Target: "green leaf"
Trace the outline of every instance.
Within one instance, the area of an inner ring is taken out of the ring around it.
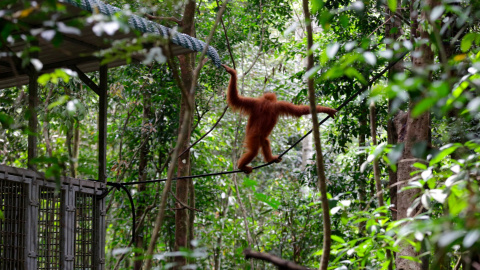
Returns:
[[[460,49],[461,47],[462,52],[467,52],[470,48],[472,45],[472,44],[476,37],[476,33],[467,33],[463,38],[461,42]]]
[[[416,117],[427,111],[436,103],[437,99],[432,97],[429,97],[422,100],[416,105],[412,111],[412,116],[415,117]]]
[[[276,201],[274,198],[266,196],[265,194],[255,192],[255,196],[258,200],[263,202],[275,209],[278,209],[279,205],[280,207],[280,202]]]
[[[412,166],[420,169],[425,170],[427,169],[427,166],[423,163],[417,162],[412,165]]]
[[[62,96],[54,102],[49,105],[48,108],[50,110],[55,107],[65,104],[69,99],[69,96],[68,95],[64,95]]]
[[[246,177],[243,182],[243,186],[249,188],[253,187],[257,185],[257,181],[251,179]]]
[[[430,165],[436,164],[437,163],[444,159],[447,156],[454,152],[458,147],[458,145],[453,145],[444,149],[440,152],[430,161]]]
[[[367,84],[367,82],[363,75],[354,68],[352,67],[350,67],[345,70],[345,75],[347,75],[349,77],[353,77],[360,81],[363,85]]]
[[[324,1],[322,0],[312,0],[312,13],[316,13],[317,12],[321,9],[322,9],[324,5]]]
[[[397,0],[388,0],[388,6],[390,10],[394,13],[396,11],[397,5]]]
[[[14,119],[10,116],[2,112],[0,112],[0,122],[5,129],[9,127],[14,123]]]
[[[50,76],[51,78],[50,74],[46,73],[48,74],[43,74],[38,77],[37,82],[42,85],[45,86],[50,80]]]
[[[468,203],[466,199],[459,197],[458,197],[454,195],[450,195],[449,197],[448,195],[448,208],[450,212],[450,215],[455,216],[456,216],[459,214],[468,207]],[[453,186],[452,189],[453,192],[456,189],[458,189],[458,186]]]
[[[345,240],[344,239],[340,237],[335,235],[331,235],[331,239],[337,242],[341,243],[345,243]]]
[[[407,256],[399,256],[402,258],[412,261],[419,263],[421,263],[420,259],[416,258],[417,257]]]

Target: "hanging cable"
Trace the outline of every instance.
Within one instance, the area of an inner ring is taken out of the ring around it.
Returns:
[[[132,244],[134,244],[135,236],[136,216],[135,207],[132,195],[131,194],[130,190],[125,187],[122,183],[108,182],[107,181],[107,185],[113,187],[102,194],[100,195],[102,199],[103,198],[108,195],[109,192],[114,188],[121,189],[125,191],[128,197],[131,206],[132,218],[132,240],[131,238]]]

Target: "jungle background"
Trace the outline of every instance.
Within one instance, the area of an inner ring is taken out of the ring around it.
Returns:
[[[162,1],[135,0],[106,2],[204,40],[217,49],[223,63],[236,68],[239,76],[239,89],[244,96],[259,97],[267,90],[276,93],[278,99],[308,105],[307,77],[314,80],[316,104],[336,108],[360,89],[366,90],[341,109],[334,120],[328,119],[320,128],[328,206],[321,203],[313,138],[309,136],[283,156],[283,162],[261,168],[248,175],[242,173],[198,178],[173,183],[167,195],[163,223],[153,243],[153,265],[162,269],[183,266],[200,269],[273,269],[268,262],[244,258],[244,249],[266,252],[306,267],[317,268],[324,253],[322,207],[330,209],[331,223],[329,269],[480,269],[480,195],[479,184],[480,36],[479,31],[480,3],[476,1],[332,1],[312,0],[309,6],[312,20],[314,68],[307,70],[307,31],[303,2],[296,0],[209,1]],[[109,70],[107,170],[109,182],[131,182],[166,178],[169,167],[177,175],[195,175],[234,170],[242,149],[247,117],[228,110],[212,132],[178,159],[173,159],[176,146],[181,151],[211,129],[224,112],[229,75],[206,60],[196,81],[194,69],[201,61],[199,53],[171,59],[161,55],[142,64],[131,64]],[[61,69],[39,78],[40,84],[38,169],[50,176],[64,175],[86,179],[97,179],[97,123],[98,97],[71,72]],[[130,244],[132,226],[129,199],[120,191],[108,195],[106,269],[141,269],[145,263],[161,204],[165,182],[129,186],[133,194],[137,218],[135,242]],[[11,166],[27,168],[28,100],[26,86],[0,90],[0,163]],[[283,152],[313,127],[311,117],[281,119],[270,137],[274,154]],[[15,19],[34,15],[27,0],[24,13],[4,16],[7,22],[1,30],[1,43],[6,44],[15,37]],[[99,54],[107,61],[116,57],[129,57],[124,51],[144,49],[139,42],[129,40]],[[124,18],[119,14],[96,22],[107,30],[123,31],[126,26]],[[61,4],[43,0],[41,11],[62,13]],[[399,62],[371,84],[369,80],[400,58]],[[50,42],[62,42],[62,29],[52,28],[57,32]],[[4,13],[14,1],[1,1],[0,12]],[[179,133],[186,137],[185,145],[179,145]],[[32,32],[28,39],[46,38]],[[27,63],[32,60],[27,52],[21,56]],[[260,155],[252,164],[264,164]],[[56,20],[50,15],[45,20]]]

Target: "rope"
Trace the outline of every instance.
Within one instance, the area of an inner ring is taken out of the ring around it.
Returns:
[[[401,56],[391,63],[379,73],[372,78],[365,86],[360,89],[354,94],[344,101],[341,105],[336,108],[337,111],[339,111],[352,101],[358,96],[362,93],[366,91],[372,84],[382,76],[391,68],[401,60],[402,60],[409,51],[405,51]],[[199,174],[201,175],[184,176],[172,178],[172,180],[181,180],[198,178],[203,177],[232,174],[236,173],[243,172],[242,170],[234,170],[232,171],[227,171],[215,173]],[[116,183],[117,185],[126,186],[140,184],[147,184],[152,183],[163,182],[167,180],[166,178],[162,179],[157,179],[144,181],[121,183]],[[283,156],[296,146],[312,132],[312,130],[310,130],[286,150],[279,155],[279,158]],[[259,169],[270,165],[274,163],[274,161],[267,163],[254,167],[253,170]],[[327,121],[330,116],[328,116],[318,123],[321,125]]]

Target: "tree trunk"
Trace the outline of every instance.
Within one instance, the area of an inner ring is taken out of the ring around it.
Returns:
[[[176,202],[175,221],[175,251],[179,251],[182,248],[188,248],[188,241],[189,227],[188,229],[189,217],[189,210],[181,204],[188,205],[189,185],[188,181],[176,181],[176,198],[182,203]],[[187,151],[178,158],[178,162],[177,177],[190,175],[190,151]],[[182,256],[176,256],[175,261],[179,270],[181,265],[182,266],[186,265],[186,258]],[[185,117],[185,102],[187,97],[182,97],[182,102],[180,118],[182,124]],[[191,130],[191,119],[186,123],[188,123],[186,138],[190,138]],[[186,140],[184,145],[180,146],[180,151],[182,152],[189,146],[189,140]],[[189,83],[183,78],[183,82],[188,90],[191,83],[191,79]],[[190,212],[191,216],[195,213]]]
[[[402,22],[399,16],[401,16],[401,1],[398,1],[397,5],[397,9],[394,14],[387,6],[386,9],[386,17],[389,21],[385,25],[385,36],[393,41],[397,41],[403,32],[402,27]],[[397,212],[395,211],[397,204],[397,186],[395,185],[397,182],[397,172],[393,171],[390,167],[388,167],[390,192],[390,202],[394,207],[394,211],[392,211],[392,219],[397,221]],[[398,134],[399,130],[396,129],[395,122],[396,115],[387,121],[387,140],[388,144],[393,145],[398,144]],[[392,78],[397,73],[403,72],[404,69],[403,60],[399,60],[388,72],[388,79]],[[392,110],[392,101],[394,100],[389,99],[388,104],[388,111],[391,112]],[[393,46],[390,45],[389,47],[391,50]]]
[[[189,210],[180,204],[188,205],[189,197],[189,186],[193,187],[193,183],[188,183],[193,180],[186,181],[176,181],[176,197],[181,203],[176,203],[175,220],[175,251],[179,251],[182,248],[188,248],[190,240],[188,236],[193,237],[193,228],[189,228],[189,223],[193,223],[193,217],[189,218],[189,214],[194,215],[193,211],[188,212]],[[194,101],[194,94],[189,90],[192,88],[194,63],[195,59],[193,54],[179,56],[180,67],[181,71],[181,78],[184,86],[190,96],[182,95],[182,100],[180,112],[180,123],[184,123],[187,125],[186,129],[187,133],[186,135],[187,139],[180,147],[181,152],[188,148],[191,134],[191,126],[193,114],[186,114],[187,104],[188,100]],[[194,0],[190,0],[186,4],[182,20],[183,33],[194,36],[194,17],[196,4]],[[189,150],[179,157],[177,163],[177,176],[186,176],[190,175],[190,152]],[[182,256],[178,256],[174,259],[177,264],[176,268],[178,269],[187,264],[186,258]],[[189,116],[189,120],[184,118]],[[191,194],[194,195],[192,189]],[[194,202],[192,197],[191,202]]]
[[[139,181],[146,181],[147,172],[146,172],[148,161],[149,146],[148,142],[149,138],[149,134],[148,125],[150,119],[151,103],[151,95],[148,89],[143,92],[143,110],[142,133],[140,144],[141,144],[139,162],[138,172],[139,176]],[[144,255],[145,242],[144,239],[144,225],[143,221],[140,227],[138,223],[134,226],[138,226],[134,240],[135,241],[134,245],[136,249],[135,253],[135,257],[139,258]],[[139,217],[143,216],[146,206],[147,201],[145,199],[147,198],[142,193],[146,191],[146,184],[138,184],[137,189],[139,194],[136,196],[137,204],[137,211],[136,216]],[[134,261],[134,270],[140,270],[142,266],[143,261],[140,259]]]
[[[398,165],[398,181],[403,183],[398,186],[399,191],[404,187],[408,186],[408,180],[411,179],[411,172],[418,170],[412,166],[414,163],[423,161],[414,156],[412,151],[417,143],[429,143],[430,137],[430,113],[427,112],[415,118],[412,117],[411,113],[416,104],[415,100],[410,100],[409,111],[406,126],[405,148],[401,159]],[[396,255],[396,263],[397,269],[414,270],[418,270],[422,269],[422,264],[405,259],[400,257],[406,256],[415,257],[420,254],[414,250],[413,246],[404,243]],[[408,209],[413,201],[418,195],[418,189],[411,189],[400,192],[397,197],[398,203],[397,219],[401,219],[409,217]],[[433,63],[433,52],[427,44],[421,46],[416,50],[422,53],[419,57],[412,57],[413,69],[423,69],[427,66]],[[418,25],[416,18],[412,16],[412,36],[417,38],[428,39],[429,35],[427,31]],[[435,1],[431,0],[427,0],[425,4],[433,7]],[[421,21],[426,21],[426,15],[423,11],[421,17]],[[417,13],[411,10],[412,15]],[[413,0],[410,6],[414,6]],[[411,213],[410,216],[412,216],[416,213]]]

